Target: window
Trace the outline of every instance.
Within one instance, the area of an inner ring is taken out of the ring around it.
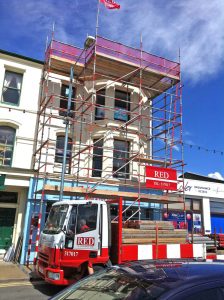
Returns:
[[[55,162],[63,164],[61,163],[63,163],[64,145],[65,141],[65,137],[63,136],[57,136],[56,147],[55,158]],[[66,172],[70,173],[71,160],[72,150],[72,139],[70,138],[68,138],[67,150],[66,157],[66,164],[70,165],[69,166],[69,170]]]
[[[103,156],[103,139],[99,140],[93,140],[94,145],[93,148],[93,167],[92,176],[95,177],[100,177],[102,176],[102,172]]]
[[[23,75],[21,74],[9,71],[5,71],[5,77],[3,87],[2,98],[2,102],[15,105],[18,105],[19,103],[20,98],[22,81]]]
[[[104,109],[105,103],[105,90],[102,90],[97,92],[96,100],[95,115],[95,120],[101,120],[105,118],[105,107]]]
[[[119,178],[125,178],[125,179],[129,178],[129,164],[127,164],[129,157],[129,143],[128,141],[114,140],[113,162],[113,174],[115,171],[116,173],[112,175],[114,176],[112,177]],[[117,172],[116,171],[119,169],[119,171]]]
[[[64,116],[67,114],[68,102],[69,90],[69,86],[63,84],[61,90],[60,107],[59,115]],[[75,94],[75,90],[73,87],[72,92],[71,110],[71,112],[74,112],[70,115],[73,116],[74,116],[75,106],[75,98],[74,100]]]
[[[0,126],[0,166],[11,166],[12,161],[14,144],[15,136],[15,129],[8,126]]]
[[[197,199],[185,199],[185,206],[186,210],[201,211],[201,201]]]
[[[18,193],[14,192],[0,192],[0,203],[5,203],[16,204],[17,202],[18,197]]]
[[[115,93],[115,104],[114,119],[126,122],[130,119],[129,110],[130,112],[130,93],[125,92],[116,90]]]
[[[69,206],[67,205],[54,205],[56,206],[52,206],[52,207],[49,214],[43,231],[44,233],[55,234],[60,233],[63,228],[65,220]]]
[[[200,200],[197,200],[193,199],[193,209],[194,211],[197,210],[199,211],[201,208],[200,202],[201,204]]]
[[[76,232],[79,233],[85,232],[88,231],[95,230],[97,225],[97,219],[98,205],[96,204],[86,204],[82,205],[79,205],[78,208],[77,221],[77,225]]]

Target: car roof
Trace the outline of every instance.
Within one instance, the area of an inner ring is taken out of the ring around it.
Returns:
[[[198,278],[196,277],[205,278],[212,276],[216,277],[220,277],[220,276],[224,278],[224,262],[220,261],[209,261],[173,260],[162,260],[154,261],[145,260],[141,261],[134,261],[125,263],[118,266],[118,268],[130,274],[131,275],[142,276],[146,279],[152,278],[153,271],[154,269],[154,277],[157,270],[163,270],[163,271],[167,278],[171,277],[177,281],[180,280],[189,280],[193,277]]]
[[[69,287],[63,292],[59,296],[62,294],[66,295],[68,291],[78,288],[84,284],[84,288],[86,292],[91,291],[96,287],[96,292],[100,292],[99,288],[103,286],[101,281],[97,286],[96,278],[109,281],[109,285],[113,283],[112,277],[114,277],[116,282],[128,288],[128,284],[135,285],[144,290],[149,288],[152,292],[152,296],[156,299],[164,300],[171,299],[177,299],[175,297],[186,292],[186,290],[190,291],[194,288],[201,288],[200,283],[209,288],[214,283],[224,283],[224,263],[222,262],[187,261],[173,260],[160,260],[156,261],[148,260],[143,261],[138,261],[126,262],[126,263],[109,267],[103,271],[90,276],[82,280],[73,286]],[[95,283],[93,288],[91,282]],[[63,298],[53,298],[54,299],[65,299]],[[87,286],[89,282],[91,286]],[[110,278],[107,276],[113,276]]]
[[[153,282],[156,282],[163,286],[167,291],[171,291],[175,290],[175,292],[184,290],[186,288],[192,287],[198,284],[207,282],[224,280],[224,262],[187,261],[180,261],[139,261],[126,263],[121,265],[117,266],[117,270],[125,273],[129,276],[133,276],[137,277],[141,280]]]

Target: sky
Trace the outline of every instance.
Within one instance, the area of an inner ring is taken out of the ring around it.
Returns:
[[[222,92],[224,85],[224,0],[116,0],[121,6],[120,10],[108,10],[100,3],[99,28],[99,35],[133,47],[139,47],[142,34],[143,50],[173,60],[181,62],[181,76],[183,84],[183,135],[185,171],[191,172],[224,180],[224,98]],[[97,0],[0,0],[0,49],[43,60],[47,37],[51,37],[53,23],[55,28],[54,33],[55,39],[74,45],[82,47],[87,35],[95,35],[97,7]]]

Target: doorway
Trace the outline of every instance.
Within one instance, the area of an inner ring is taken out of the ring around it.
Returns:
[[[11,245],[13,233],[15,217],[16,212],[16,208],[4,208],[0,207],[0,249],[4,249],[7,250]]]

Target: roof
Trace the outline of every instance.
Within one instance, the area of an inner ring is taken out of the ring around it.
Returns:
[[[123,271],[130,276],[135,278],[139,278],[139,280],[143,280],[152,284],[153,283],[160,286],[161,290],[160,293],[165,293],[171,295],[174,293],[183,291],[187,288],[193,287],[196,283],[201,284],[211,281],[220,280],[224,280],[224,262],[220,262],[190,261],[180,261],[176,260],[172,261],[156,261],[152,262],[145,260],[147,261],[143,261],[129,262],[120,266],[118,270]]]
[[[181,262],[177,260],[171,261],[153,261],[147,260],[145,261],[130,261],[124,264],[113,266],[86,278],[83,280],[67,288],[51,299],[57,300],[62,299],[139,299],[159,299],[163,300],[202,299],[223,299],[223,291],[220,298],[216,296],[219,295],[224,283],[224,263],[219,262],[207,262],[189,261]],[[203,297],[197,297],[201,295]]]
[[[182,178],[189,179],[201,181],[213,182],[218,183],[223,183],[224,185],[224,180],[217,179],[202,175],[194,173],[186,172],[185,171],[184,176],[182,175],[179,177]]]
[[[12,52],[7,51],[2,49],[0,49],[0,53],[11,56],[25,60],[29,61],[43,65],[44,63],[43,61],[39,60],[29,57],[22,55]]]

